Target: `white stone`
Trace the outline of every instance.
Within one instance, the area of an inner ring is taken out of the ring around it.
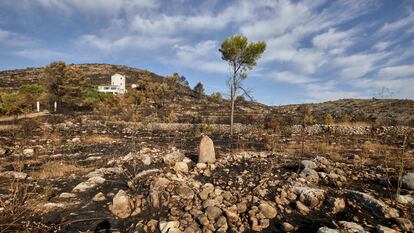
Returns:
[[[102,201],[106,200],[106,199],[105,195],[101,192],[100,192],[94,196],[92,200],[96,202]]]
[[[34,155],[34,149],[29,149],[31,148],[27,149],[24,149],[23,151],[23,155],[27,157],[30,157]]]
[[[65,206],[65,204],[61,203],[52,203],[50,202],[43,205],[44,208],[64,208]]]
[[[159,229],[161,232],[162,233],[180,232],[182,232],[179,230],[180,222],[178,221],[171,221],[167,222],[165,221],[161,221],[159,224]]]
[[[7,171],[0,174],[4,175],[2,176],[10,177],[16,179],[22,179],[22,180],[26,179],[28,175],[26,173],[13,171]]]
[[[119,190],[118,192],[113,199],[113,203],[110,207],[111,212],[116,216],[120,218],[125,218],[130,217],[132,213],[134,208],[134,203],[128,195],[124,190]]]
[[[412,190],[414,190],[414,173],[407,173],[407,174],[403,176],[402,181],[402,186],[405,188]]]
[[[202,138],[199,147],[199,155],[198,162],[201,163],[215,163],[216,159],[215,154],[214,144],[212,140],[207,136],[206,135],[202,135]]]
[[[59,198],[65,199],[72,198],[76,198],[77,196],[77,195],[73,193],[69,193],[65,192],[63,194],[62,192],[59,196]]]
[[[189,171],[187,163],[183,162],[176,162],[174,168],[175,171],[177,172],[188,173],[188,169]]]

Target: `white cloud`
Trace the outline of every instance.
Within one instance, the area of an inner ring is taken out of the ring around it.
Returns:
[[[354,43],[353,38],[354,33],[355,35],[355,30],[342,31],[338,31],[334,28],[330,28],[327,32],[320,34],[316,36],[312,39],[312,42],[316,47],[324,49],[335,49],[334,54],[340,53],[344,51],[347,47],[351,46]]]
[[[272,80],[280,82],[284,82],[292,84],[302,84],[314,82],[315,80],[312,79],[312,78],[298,74],[288,71],[284,71],[282,72],[275,72],[270,74],[269,76]]]
[[[379,70],[378,74],[382,77],[388,78],[401,77],[405,77],[410,76],[414,78],[414,64],[410,64],[412,65],[406,65],[387,67],[383,68]]]
[[[145,37],[139,36],[129,35],[113,38],[104,37],[99,37],[95,35],[82,35],[78,40],[78,44],[82,46],[86,46],[94,48],[106,53],[118,52],[124,50],[131,49],[150,50],[154,49],[158,49],[165,46],[170,46],[180,41],[181,40],[177,38],[161,37]]]
[[[16,52],[15,51],[15,55],[19,56],[36,61],[39,60],[46,60],[50,61],[57,60],[63,60],[69,57],[69,55],[65,53],[55,51],[46,49],[23,49],[25,50],[20,50]]]
[[[340,77],[347,80],[354,79],[361,77],[370,72],[376,69],[376,63],[385,57],[386,57],[386,53],[370,53],[362,54],[364,53],[355,54],[348,56],[344,56],[338,57],[334,60],[334,64],[340,68]]]
[[[381,42],[377,42],[373,47],[375,50],[382,51],[386,49],[390,46],[390,42],[388,41],[379,41]]]
[[[145,9],[152,9],[158,7],[160,4],[158,0],[20,0],[23,2],[17,6],[23,9],[31,10],[33,6],[40,6],[48,10],[52,10],[55,12],[63,12],[64,14],[83,13],[88,15],[92,13],[94,17],[99,16],[107,16],[112,17],[117,15],[122,12],[129,13],[139,11]]]
[[[189,45],[179,46],[177,45],[174,47],[176,52],[175,57],[176,58],[169,62],[177,65],[210,72],[217,73],[228,73],[228,68],[226,63],[220,59],[218,48],[218,42],[209,40],[200,42],[193,46]]]
[[[341,88],[337,86],[337,82],[332,80],[324,83],[314,83],[308,84],[305,86],[305,90],[308,97],[307,101],[312,102],[320,102],[329,100],[333,100],[345,98],[366,98],[366,96],[365,96],[360,93],[356,91],[349,91],[341,90]]]
[[[396,21],[389,23],[385,23],[379,31],[379,32],[384,34],[403,29],[405,28],[407,30],[413,30],[414,26],[414,12],[411,10],[410,10],[408,15]]]
[[[6,30],[4,30],[0,28],[0,45],[15,46],[19,47],[23,46],[27,46],[32,45],[35,43],[35,40],[29,37],[25,36],[21,34]]]

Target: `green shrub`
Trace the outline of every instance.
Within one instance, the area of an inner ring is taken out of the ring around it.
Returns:
[[[328,113],[328,114],[325,115],[324,123],[327,125],[331,125],[334,124],[334,119],[332,115]]]

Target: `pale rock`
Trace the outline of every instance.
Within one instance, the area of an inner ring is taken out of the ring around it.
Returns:
[[[206,135],[202,135],[202,138],[199,147],[199,154],[198,163],[215,163],[216,159],[215,154],[214,144],[212,140]]]
[[[96,187],[103,184],[106,181],[105,178],[99,176],[95,176],[90,178],[86,181],[79,184],[73,189],[73,192],[85,192],[85,191]]]
[[[180,186],[176,189],[177,194],[184,199],[188,199],[189,200],[193,199],[195,195],[193,190],[190,188],[186,186],[182,185]]]
[[[344,230],[345,232],[350,233],[366,233],[365,229],[360,225],[356,223],[353,222],[341,221],[339,223]]]
[[[316,169],[317,168],[317,164],[314,162],[310,160],[302,160],[301,163],[301,167],[304,168]]]
[[[363,207],[367,210],[370,211],[378,217],[385,218],[395,218],[399,217],[399,214],[397,210],[389,206],[380,200],[376,199],[368,194],[357,191],[351,190],[345,190],[345,194],[354,199],[360,202]]]
[[[188,167],[187,163],[183,162],[176,162],[174,166],[174,170],[177,172],[186,173],[188,173],[189,168]]]
[[[49,202],[45,204],[44,203],[43,207],[49,209],[60,208],[64,208],[65,206],[65,204],[61,203],[53,203]]]
[[[311,208],[313,208],[317,206],[323,202],[325,198],[325,191],[321,189],[312,188],[306,187],[294,187],[293,190],[299,198],[300,201],[306,205]]]
[[[110,207],[111,212],[116,216],[120,218],[126,218],[130,217],[134,210],[134,202],[124,190],[119,190],[118,192],[113,199],[112,205]]]
[[[267,203],[263,203],[259,205],[259,209],[264,216],[269,219],[275,218],[277,214],[277,212],[276,208],[275,208]]]
[[[59,198],[66,199],[72,198],[76,198],[77,196],[76,194],[64,192],[65,193],[61,193],[59,196]]]
[[[318,229],[317,233],[341,233],[337,230],[326,227],[322,227]]]
[[[404,175],[402,179],[402,186],[407,189],[414,190],[414,173],[408,173]]]
[[[159,224],[159,229],[161,233],[175,233],[182,232],[179,230],[180,222],[178,221],[168,221],[170,222],[164,221],[160,221]]]
[[[391,228],[380,225],[377,225],[376,228],[378,232],[379,233],[397,233],[399,232]]]
[[[151,165],[151,157],[148,155],[143,155],[141,159],[144,165],[148,166]]]
[[[294,230],[294,226],[287,222],[285,222],[281,224],[281,227],[284,232],[290,232]]]
[[[11,171],[7,171],[0,174],[3,175],[3,176],[12,178],[22,180],[26,179],[28,175],[26,173],[22,172]]]
[[[24,149],[23,151],[23,155],[27,157],[30,157],[34,155],[34,149],[28,148],[29,149]]]
[[[92,200],[96,202],[98,202],[106,200],[106,199],[105,195],[101,192],[100,192],[94,196]]]
[[[296,209],[300,214],[305,215],[309,214],[310,210],[308,207],[301,202],[300,201],[296,201],[295,203],[296,205]]]
[[[215,206],[208,206],[205,211],[205,212],[207,216],[210,220],[214,220],[218,218],[222,213],[223,212],[219,207]]]
[[[300,173],[300,176],[310,182],[314,183],[318,183],[319,181],[319,176],[317,172],[313,169],[308,168],[304,168]]]
[[[196,165],[197,169],[202,170],[206,169],[207,168],[207,164],[205,163],[197,163]]]
[[[184,154],[177,150],[174,151],[164,156],[163,159],[164,163],[165,163],[171,166],[175,165],[176,162],[180,162],[185,158]]]

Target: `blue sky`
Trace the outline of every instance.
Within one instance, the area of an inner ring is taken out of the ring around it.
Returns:
[[[414,98],[414,0],[308,0],[304,1],[272,0],[197,1],[183,0],[170,1],[154,0],[0,0],[0,70],[30,67],[43,66],[54,60],[63,60],[68,63],[105,63],[125,65],[149,70],[164,76],[176,72],[187,77],[192,87],[199,81],[204,82],[207,93],[218,91],[227,93],[226,80],[230,74],[226,63],[222,61],[218,49],[222,40],[234,34],[243,34],[253,41],[262,40],[267,42],[267,49],[245,82],[245,86],[253,89],[255,99],[263,103],[273,105],[331,100],[342,98],[369,98],[373,97]]]

